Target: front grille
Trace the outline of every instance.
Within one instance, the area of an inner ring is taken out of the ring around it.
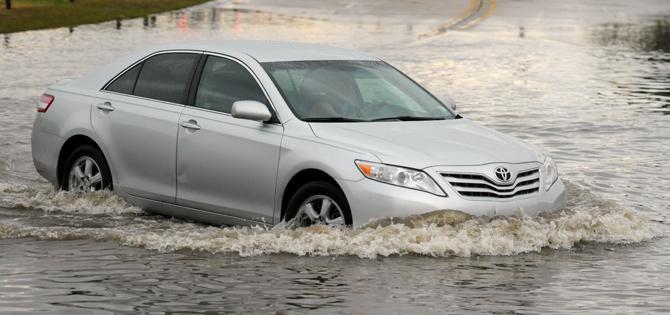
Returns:
[[[492,198],[498,198],[502,199],[534,194],[539,192],[540,184],[540,178],[539,169],[533,169],[520,172],[514,182],[506,185],[498,184],[484,175],[472,174],[443,173],[441,174],[460,195],[467,197]]]

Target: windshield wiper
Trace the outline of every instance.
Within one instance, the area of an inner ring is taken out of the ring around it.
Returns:
[[[411,116],[396,116],[392,117],[387,117],[370,120],[373,121],[391,121],[395,120],[404,121],[412,121],[433,120],[444,120],[447,118],[445,117],[431,117]]]
[[[314,118],[307,118],[303,119],[304,121],[309,122],[365,122],[369,120],[351,118],[341,117],[316,117]]]

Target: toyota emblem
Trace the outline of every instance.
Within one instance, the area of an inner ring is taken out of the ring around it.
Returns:
[[[507,168],[503,167],[497,167],[495,170],[495,175],[497,179],[503,182],[508,182],[511,178],[511,174],[509,170]]]

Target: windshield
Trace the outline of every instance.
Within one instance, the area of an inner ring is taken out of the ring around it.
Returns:
[[[395,120],[437,120],[454,118],[454,114],[424,89],[394,68],[382,61],[294,61],[264,63],[263,66],[280,90],[291,109],[298,118],[307,121],[338,122],[349,122]]]

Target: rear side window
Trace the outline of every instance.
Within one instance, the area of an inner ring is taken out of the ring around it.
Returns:
[[[235,101],[244,100],[254,100],[262,103],[268,105],[268,101],[260,87],[249,71],[237,62],[225,58],[210,56],[205,63],[197,91],[194,106],[226,113],[231,113],[232,105]]]
[[[188,86],[192,77],[195,66],[200,55],[191,53],[169,53],[157,55],[148,59],[144,62],[138,77],[133,94],[139,96],[164,101],[176,103],[183,103],[185,99]]]
[[[126,94],[133,94],[133,90],[139,73],[141,68],[142,64],[140,63],[124,73],[107,86],[106,90]]]

